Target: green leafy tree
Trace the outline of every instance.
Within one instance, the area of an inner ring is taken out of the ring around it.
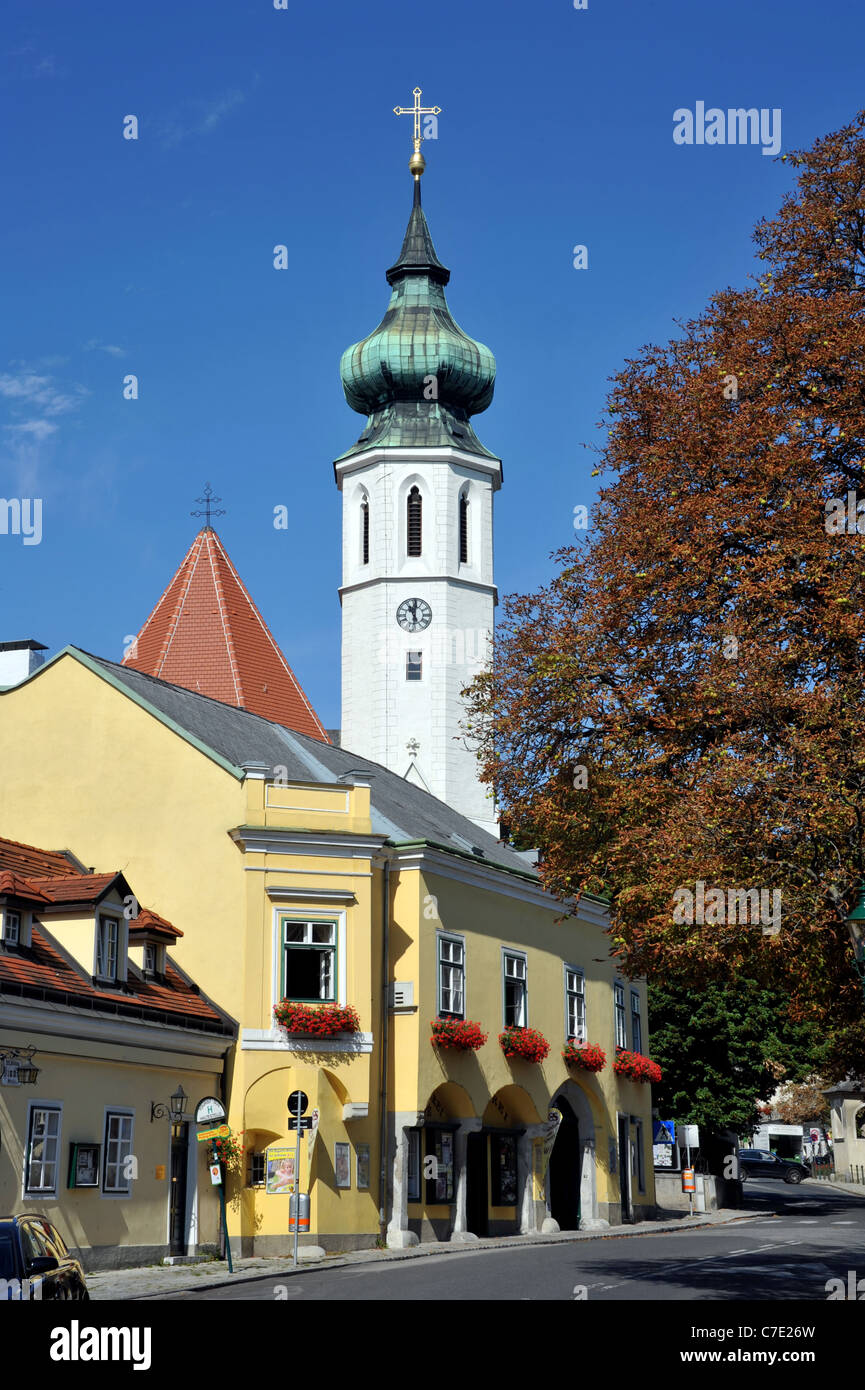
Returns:
[[[751,979],[739,978],[733,982],[709,983],[697,994],[685,987],[667,983],[649,983],[648,998],[651,1027],[651,1056],[662,1065],[662,1081],[653,1087],[653,1102],[662,1118],[695,1123],[709,1131],[733,1130],[743,1136],[750,1133],[765,1117],[757,1110],[759,1100],[767,1101],[783,1078],[795,1082],[812,1072],[823,1054],[811,1025],[791,1021],[786,999]]]

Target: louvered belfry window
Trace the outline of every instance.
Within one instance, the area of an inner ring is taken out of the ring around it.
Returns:
[[[468,564],[468,497],[463,493],[459,500],[459,563]]]
[[[422,553],[422,498],[418,488],[414,486],[409,493],[407,500],[407,555],[411,557],[419,557]]]
[[[368,500],[364,499],[361,504],[361,530],[362,552],[362,563],[365,565],[369,563],[369,507]]]

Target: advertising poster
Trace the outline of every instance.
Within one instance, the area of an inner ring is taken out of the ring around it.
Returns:
[[[265,1192],[272,1195],[292,1194],[295,1189],[295,1150],[283,1147],[266,1149],[265,1182]]]

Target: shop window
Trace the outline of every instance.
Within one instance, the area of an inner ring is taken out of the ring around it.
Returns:
[[[408,1202],[419,1202],[421,1198],[421,1144],[422,1132],[418,1130],[408,1130],[407,1134],[408,1142],[407,1196]]]
[[[527,1023],[527,968],[525,956],[505,952],[503,960],[504,980],[504,1027],[525,1027]]]
[[[513,1206],[517,1204],[517,1143],[515,1135],[491,1135],[490,1141],[491,1187],[491,1205],[496,1206]]]
[[[336,961],[336,923],[301,921],[283,919],[283,975],[282,994],[285,999],[301,1002],[335,1001]]]
[[[454,1200],[454,1169],[453,1152],[454,1138],[452,1132],[439,1129],[426,1129],[427,1144],[424,1158],[433,1157],[435,1161],[432,1175],[426,1178],[426,1205],[447,1204]]]

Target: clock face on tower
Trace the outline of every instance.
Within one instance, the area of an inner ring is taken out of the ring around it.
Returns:
[[[417,598],[410,598],[403,601],[397,609],[397,621],[402,628],[409,632],[416,632],[424,629],[429,626],[432,616],[430,605],[424,600]]]

